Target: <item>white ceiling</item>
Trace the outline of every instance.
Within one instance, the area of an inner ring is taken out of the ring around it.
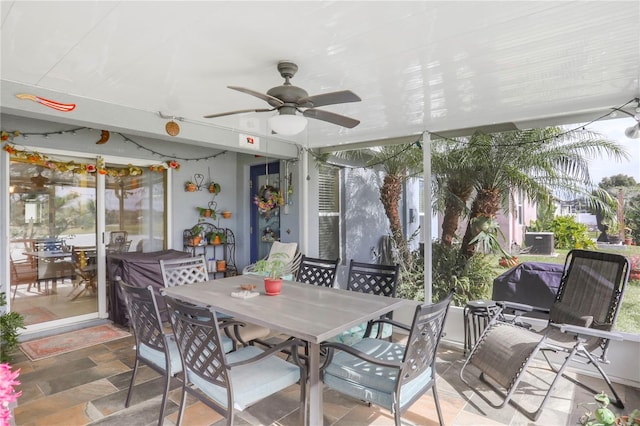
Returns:
[[[351,130],[311,119],[306,132],[287,139],[299,144],[319,147],[414,135],[427,131],[438,133],[488,126],[495,129],[584,121],[595,119],[640,95],[640,1],[375,1],[301,1],[295,2],[183,1],[82,1],[68,2],[1,1],[1,45],[2,113],[64,122],[167,138],[159,113],[184,118],[180,141],[221,146],[233,143],[223,137],[229,129],[268,137],[267,118],[276,113],[252,113],[205,120],[204,115],[232,110],[269,107],[263,100],[226,88],[230,85],[246,87],[262,93],[283,82],[275,67],[281,59],[297,63],[300,69],[291,82],[314,95],[348,88],[361,97],[361,102],[320,108],[359,119],[361,123]],[[54,111],[35,103],[14,98],[20,91],[78,105],[73,112]]]

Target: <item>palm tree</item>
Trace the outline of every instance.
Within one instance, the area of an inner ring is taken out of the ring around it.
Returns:
[[[588,164],[589,159],[607,154],[612,156],[617,160],[628,156],[620,146],[589,131],[579,131],[565,132],[555,126],[550,128],[498,133],[490,135],[475,133],[464,147],[452,154],[460,162],[459,170],[464,170],[472,180],[475,193],[469,213],[469,220],[463,240],[461,249],[465,255],[470,256],[474,253],[474,245],[470,242],[482,231],[478,225],[494,218],[502,206],[508,205],[507,201],[514,191],[520,191],[531,201],[543,202],[553,196],[564,194],[583,194],[588,195],[593,185],[589,177]],[[591,202],[598,204],[599,200],[590,197]]]
[[[433,210],[443,212],[441,243],[450,248],[455,237],[460,219],[468,212],[467,204],[474,190],[474,169],[478,163],[472,161],[468,163],[465,149],[466,141],[442,139],[434,139],[432,143],[432,151],[431,162],[432,174]]]
[[[396,145],[385,145],[371,149],[365,149],[350,151],[341,151],[333,153],[339,159],[367,158],[366,165],[370,167],[380,166],[385,174],[382,185],[379,190],[381,203],[382,203],[389,222],[392,240],[397,251],[397,260],[406,266],[413,260],[408,247],[408,242],[404,235],[399,210],[399,204],[402,194],[403,185],[408,179],[422,173],[423,167],[423,154],[421,145],[417,143]]]

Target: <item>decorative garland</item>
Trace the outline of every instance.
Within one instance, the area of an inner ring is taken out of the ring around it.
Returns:
[[[16,160],[42,166],[60,172],[69,172],[81,174],[94,173],[115,177],[134,176],[142,175],[143,171],[142,168],[129,164],[126,168],[107,167],[102,158],[98,158],[96,163],[77,163],[73,161],[65,162],[52,159],[35,151],[21,150],[6,142],[2,149],[10,154],[12,160]],[[153,165],[149,167],[149,171],[162,172],[166,169],[179,169],[180,165],[177,161],[172,160],[165,163]]]
[[[258,192],[258,193],[254,198],[254,204],[257,206],[259,213],[267,217],[269,216],[271,211],[277,208],[284,203],[282,196],[278,190],[274,187],[270,185],[263,185]]]

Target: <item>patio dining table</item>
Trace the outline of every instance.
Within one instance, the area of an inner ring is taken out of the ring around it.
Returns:
[[[252,275],[243,275],[164,289],[168,295],[197,305],[214,307],[216,311],[230,315],[238,319],[267,327],[275,331],[304,340],[309,343],[309,410],[308,425],[323,425],[323,409],[322,386],[320,378],[320,343],[354,326],[375,318],[402,306],[408,301],[400,299],[299,283],[291,281],[283,281],[281,293],[275,296],[267,296],[263,291],[263,277]],[[240,285],[253,284],[260,293],[257,297],[245,299],[232,297],[231,292],[240,292]]]

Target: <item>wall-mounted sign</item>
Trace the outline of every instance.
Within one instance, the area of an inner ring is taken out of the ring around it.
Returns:
[[[243,134],[239,134],[239,146],[242,148],[247,148],[255,150],[259,150],[260,148],[260,141],[259,137],[250,135]]]

